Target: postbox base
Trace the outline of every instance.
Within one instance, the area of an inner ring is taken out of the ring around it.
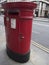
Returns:
[[[30,52],[26,53],[28,54],[23,55],[16,53],[12,52],[7,46],[7,50],[6,50],[9,57],[17,62],[24,63],[28,61],[30,57]]]

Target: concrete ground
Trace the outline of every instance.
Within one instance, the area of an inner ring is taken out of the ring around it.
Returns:
[[[1,24],[0,26],[0,65],[49,65],[49,53],[48,53],[38,48],[32,44],[32,42],[31,42],[31,54],[30,54],[30,60],[27,63],[24,63],[24,64],[23,63],[18,63],[12,60],[7,56],[7,54],[6,54],[6,38],[5,38],[5,29],[4,29],[4,25]],[[3,20],[0,20],[0,22]],[[1,18],[0,18],[1,19]]]

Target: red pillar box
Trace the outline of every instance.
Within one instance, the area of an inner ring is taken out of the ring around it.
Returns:
[[[30,45],[31,37],[32,23],[33,15],[33,11],[36,7],[36,4],[31,2],[14,2],[10,3],[5,3],[2,5],[5,11],[4,21],[5,27],[6,36],[6,40],[7,44],[6,45],[7,49],[7,53],[9,57],[16,61],[20,62],[24,63],[22,62],[27,62],[29,60],[30,54]]]

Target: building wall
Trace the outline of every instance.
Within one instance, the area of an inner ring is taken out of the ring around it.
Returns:
[[[49,14],[49,4],[48,6],[47,4],[46,9],[48,12]]]
[[[42,8],[42,17],[44,17],[46,8],[46,3],[43,3]]]
[[[36,2],[37,4],[37,9],[36,7],[35,13],[35,15],[37,10],[38,12],[38,17],[44,17],[48,15],[49,11],[49,3],[45,1],[33,1]],[[37,2],[38,2],[39,3],[37,3]],[[46,15],[45,16],[45,14],[46,14]]]

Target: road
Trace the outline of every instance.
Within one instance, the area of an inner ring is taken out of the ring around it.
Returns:
[[[40,44],[44,46],[49,49],[49,22],[45,22],[39,21],[40,22],[36,21],[33,21],[33,22],[32,26],[33,24],[32,28],[32,40],[35,41],[35,42]]]

